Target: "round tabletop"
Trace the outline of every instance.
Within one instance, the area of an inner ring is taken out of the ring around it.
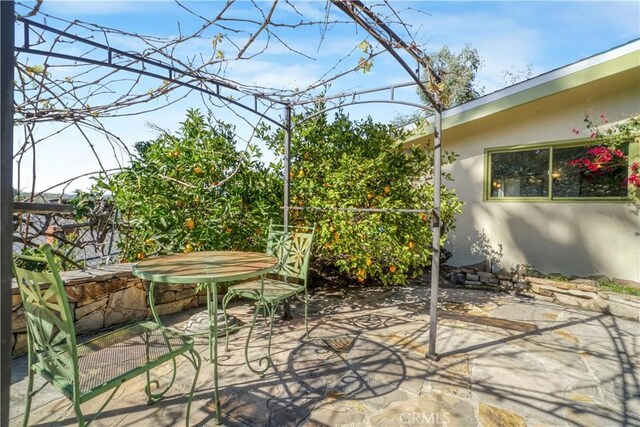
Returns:
[[[263,253],[234,251],[207,251],[161,256],[141,261],[133,266],[133,274],[138,277],[152,282],[173,283],[208,283],[241,280],[265,274],[275,269],[278,262],[277,258]]]

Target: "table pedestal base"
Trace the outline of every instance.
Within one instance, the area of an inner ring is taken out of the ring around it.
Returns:
[[[189,334],[207,334],[209,326],[209,318],[206,310],[192,316],[185,322],[184,331]],[[219,314],[217,319],[218,337],[224,336],[227,327],[232,327],[232,328],[238,324],[238,320],[233,316],[229,315],[227,321],[229,322],[225,324],[225,319],[223,314]]]

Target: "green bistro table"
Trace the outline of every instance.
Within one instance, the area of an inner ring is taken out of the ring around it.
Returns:
[[[198,284],[206,286],[207,292],[207,312],[209,320],[209,354],[210,362],[214,364],[214,400],[216,408],[216,424],[222,423],[222,418],[218,393],[218,372],[217,355],[218,333],[218,287],[218,283],[242,280],[268,273],[276,268],[278,262],[277,258],[263,253],[232,251],[207,251],[163,256],[147,259],[136,264],[133,268],[133,275],[151,283],[148,292],[149,305],[153,316],[158,325],[162,325],[154,303],[154,289],[157,282],[169,284]]]

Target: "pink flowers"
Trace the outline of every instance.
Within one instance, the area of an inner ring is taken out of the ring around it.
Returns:
[[[607,163],[611,161],[613,157],[611,150],[607,147],[601,146],[597,146],[588,150],[588,153],[594,157],[594,161],[600,163]]]
[[[600,165],[597,164],[586,158],[578,158],[580,159],[575,159],[568,162],[568,165],[580,168],[583,168],[593,172],[598,170]]]
[[[622,164],[626,161],[626,157],[623,151],[619,149],[613,149],[606,146],[595,146],[588,149],[587,152],[588,156],[571,160],[567,164],[581,169],[585,169],[590,172],[600,174],[606,173],[611,171]]]
[[[630,156],[622,148],[636,140],[640,127],[640,116],[632,117],[621,123],[609,125],[610,121],[605,114],[598,114],[596,120],[592,119],[588,112],[584,117],[585,130],[591,139],[580,156],[568,161],[567,165],[579,169],[581,177],[590,180],[599,176],[606,176],[613,173],[615,177],[626,176],[619,181],[621,188],[626,188],[630,185],[640,190],[640,166],[637,161],[632,164],[627,175],[626,173]],[[575,135],[580,135],[580,130],[575,127],[570,130]],[[632,161],[637,160],[640,156],[636,156]]]
[[[627,181],[631,184],[637,187],[640,187],[640,177],[639,172],[640,166],[638,162],[634,162],[631,167],[631,173]]]

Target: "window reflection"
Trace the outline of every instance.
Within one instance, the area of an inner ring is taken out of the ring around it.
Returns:
[[[547,197],[549,188],[548,175],[550,149],[541,149],[496,153],[491,154],[491,197]]]

